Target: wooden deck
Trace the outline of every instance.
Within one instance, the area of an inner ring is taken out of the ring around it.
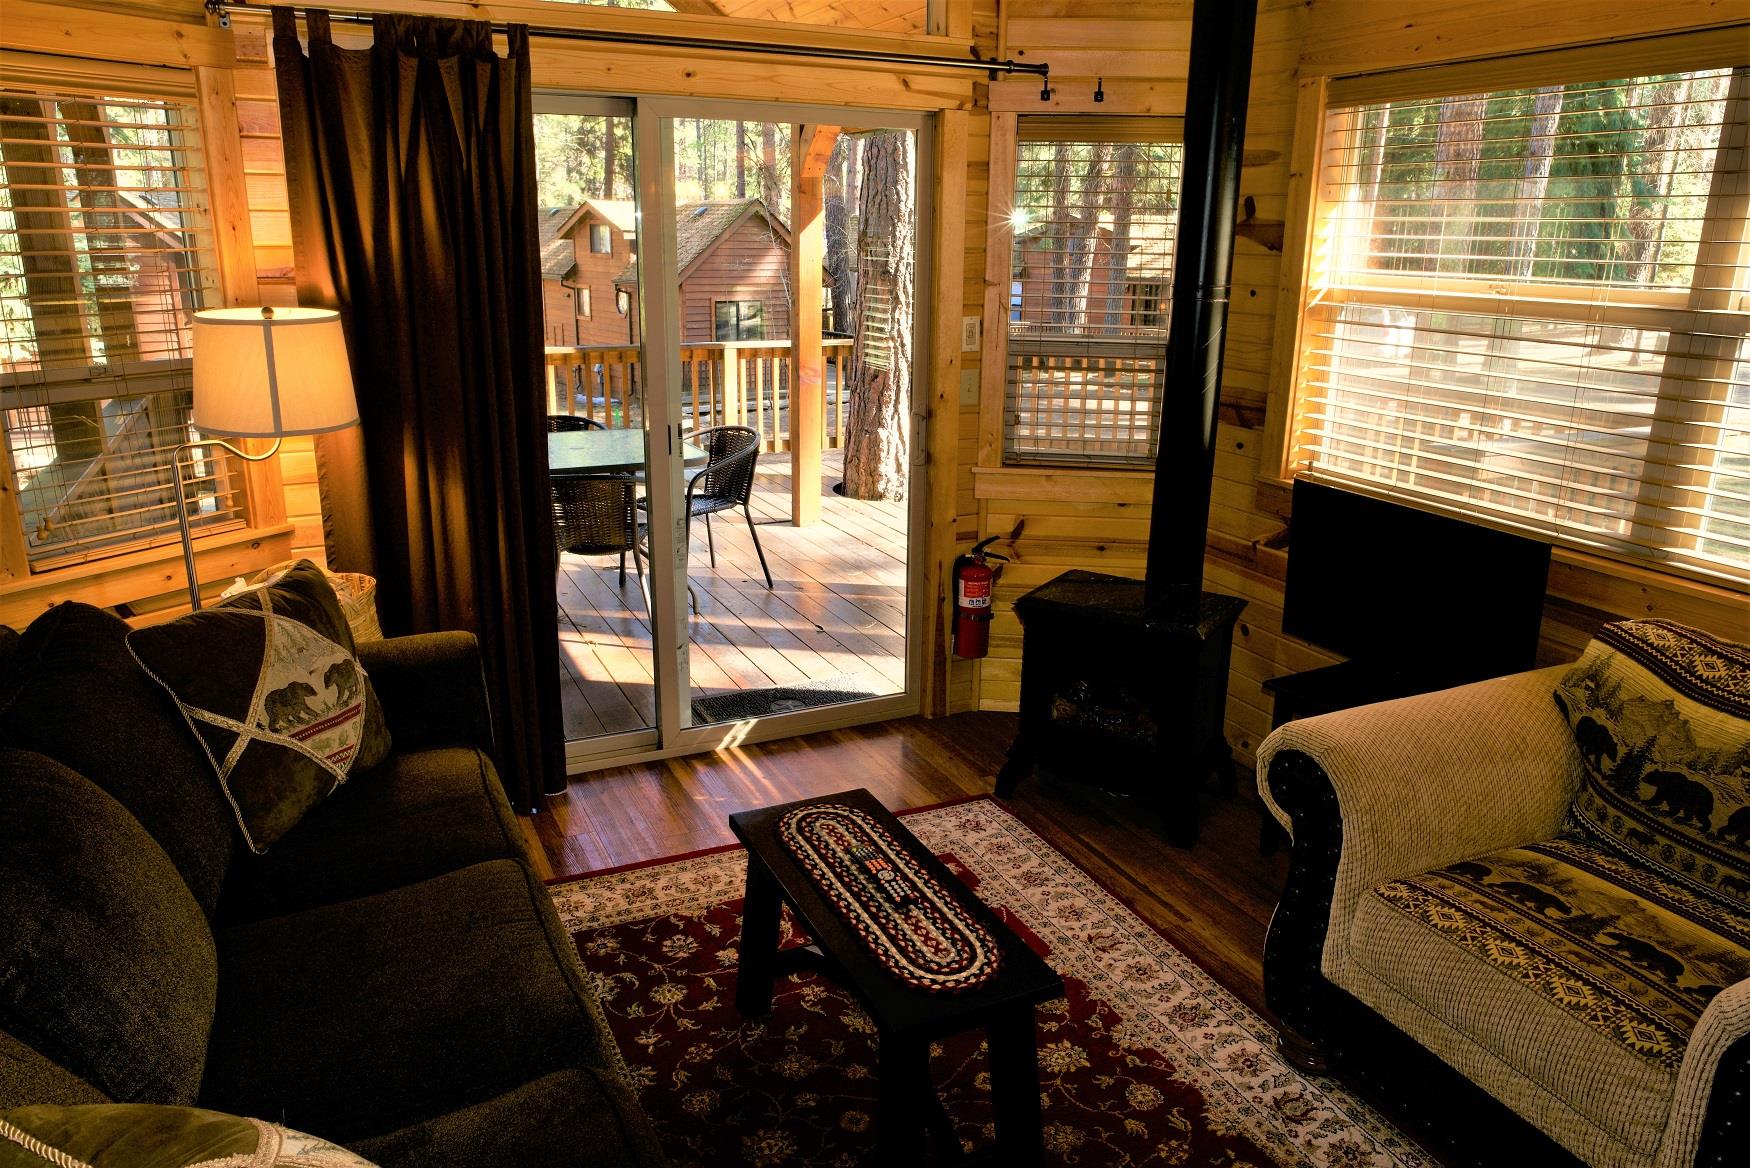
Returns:
[[[791,527],[789,456],[783,453],[761,455],[752,509],[775,585],[768,592],[746,524],[738,511],[712,516],[718,566],[710,567],[703,518],[693,520],[688,575],[698,601],[698,613],[690,618],[692,698],[827,682],[831,688],[890,695],[904,689],[907,522],[906,503],[850,501],[832,493],[843,463],[840,450],[823,451],[822,523],[810,528]],[[557,581],[565,731],[568,740],[655,726],[650,619],[629,561],[625,586],[618,583],[617,558],[565,555]]]

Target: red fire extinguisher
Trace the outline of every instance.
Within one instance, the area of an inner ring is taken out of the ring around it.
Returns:
[[[985,549],[1001,537],[993,536],[976,543],[969,553],[956,557],[953,567],[955,594],[954,629],[954,654],[962,658],[983,658],[988,652],[993,582],[998,571],[988,562],[992,560],[1007,562],[1008,558]]]

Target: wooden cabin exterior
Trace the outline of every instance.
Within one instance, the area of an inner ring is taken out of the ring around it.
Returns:
[[[617,296],[613,278],[634,261],[636,253],[636,221],[633,203],[623,200],[586,200],[582,205],[544,209],[541,226],[544,339],[548,346],[625,345],[636,341],[636,287],[631,288],[623,306]]]

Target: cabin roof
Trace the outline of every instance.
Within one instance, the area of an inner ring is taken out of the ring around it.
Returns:
[[[682,280],[732,230],[748,217],[757,214],[773,226],[785,248],[789,246],[789,232],[784,222],[758,198],[706,201],[678,207],[676,213],[677,272]],[[615,277],[615,285],[636,283],[637,271],[635,262]]]

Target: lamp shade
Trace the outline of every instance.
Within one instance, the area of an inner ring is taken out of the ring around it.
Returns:
[[[357,423],[358,413],[342,327],[336,310],[316,308],[237,308],[197,311],[193,329],[193,425],[202,432],[224,436],[268,438],[335,431]]]

